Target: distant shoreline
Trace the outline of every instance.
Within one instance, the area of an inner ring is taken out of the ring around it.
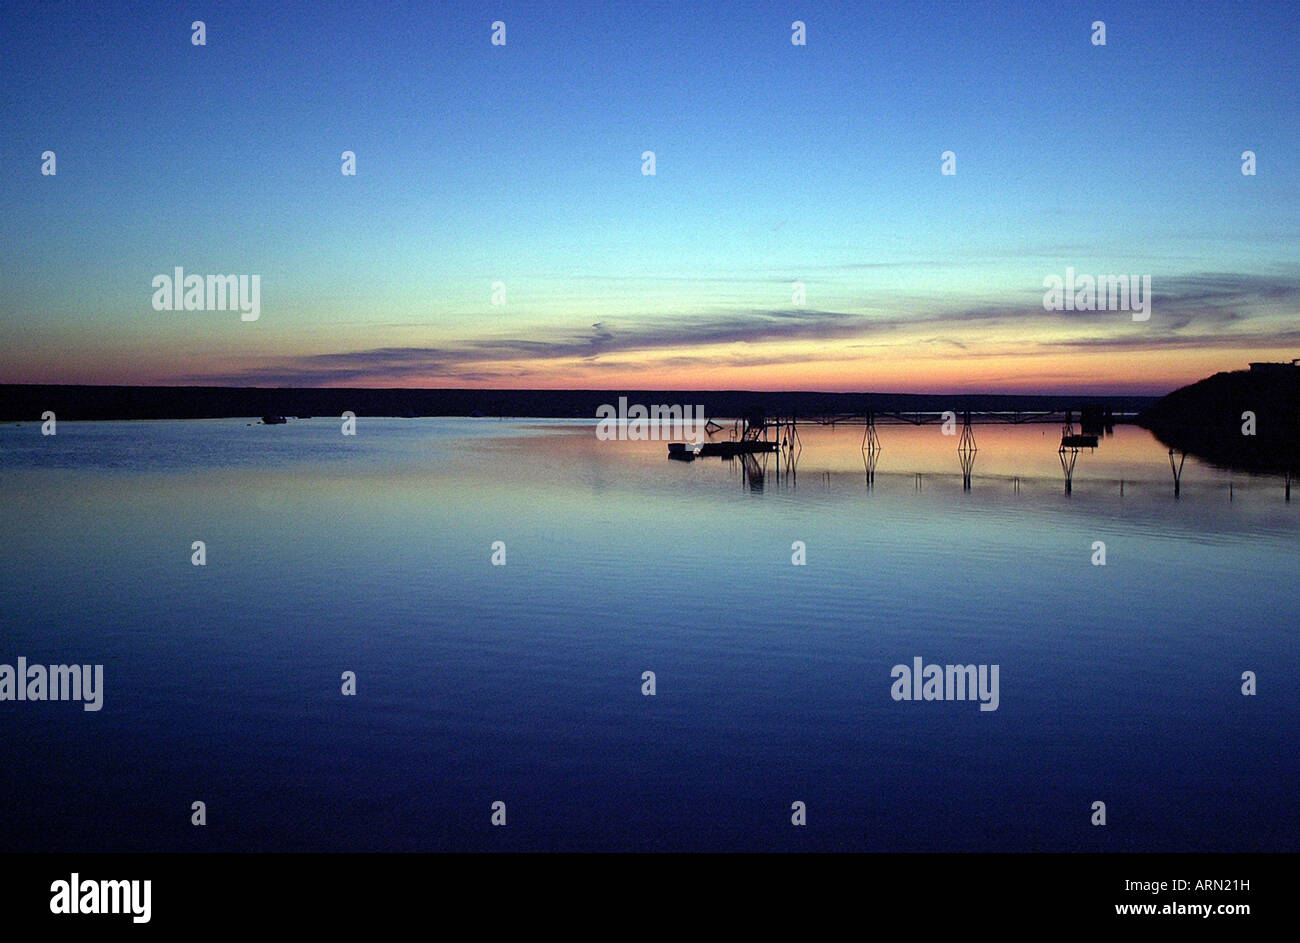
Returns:
[[[60,421],[255,418],[265,415],[302,416],[340,416],[347,410],[358,416],[382,417],[596,418],[599,405],[617,404],[619,396],[643,405],[703,405],[709,417],[732,418],[758,410],[770,414],[813,416],[873,411],[930,410],[1055,410],[1098,406],[1119,412],[1140,411],[1160,398],[1152,396],[970,394],[952,395],[923,394],[657,390],[537,390],[196,387],[0,384],[0,422],[40,421],[43,412],[52,411]]]

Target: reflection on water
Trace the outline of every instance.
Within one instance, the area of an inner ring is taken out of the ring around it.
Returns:
[[[1233,499],[1243,488],[1271,490],[1285,501],[1289,495],[1287,475],[1263,473],[1251,468],[1234,469],[1199,459],[1182,451],[1172,451],[1151,433],[1136,426],[1119,425],[1100,436],[1095,448],[1062,445],[1062,435],[1075,435],[1075,428],[1053,423],[955,426],[951,435],[944,435],[940,425],[799,426],[798,450],[709,462],[737,463],[743,471],[742,482],[757,491],[770,479],[790,487],[797,486],[800,472],[805,477],[861,473],[866,485],[875,484],[876,475],[905,477],[912,482],[955,477],[965,490],[1009,484],[1017,492],[1024,484],[1041,487],[1054,480],[1062,493],[1110,491],[1123,495],[1134,488],[1163,490],[1169,496],[1181,496],[1189,485],[1194,493]],[[647,462],[664,457],[662,442],[609,442],[628,458]],[[586,434],[569,427],[569,447],[580,451],[585,445]]]
[[[57,438],[42,438],[35,423],[0,430],[6,509],[0,524],[0,662],[104,664],[104,710],[94,714],[50,704],[0,702],[0,828],[14,849],[435,849],[1288,850],[1297,813],[1300,653],[1294,628],[1300,529],[1277,479],[1242,476],[1187,459],[1176,502],[1166,446],[1127,425],[1078,455],[1072,495],[1064,495],[1057,426],[976,426],[973,469],[938,427],[879,426],[873,478],[861,427],[799,428],[802,447],[793,469],[777,455],[670,463],[664,442],[598,442],[591,425],[457,420],[366,420],[346,439],[333,419],[263,427],[236,422],[60,424]],[[1001,665],[1000,707],[892,701],[890,668],[912,661]],[[188,806],[200,798],[220,828],[188,829]],[[510,828],[491,830],[486,812],[496,798],[509,803]],[[1087,825],[1092,801],[1109,806],[1111,826]],[[792,801],[807,802],[809,827],[789,826]],[[1244,670],[1259,672],[1259,696],[1239,693]],[[340,696],[341,672],[356,671],[358,696]],[[206,541],[207,566],[192,567],[190,544]],[[658,695],[641,695],[642,671],[656,671]],[[493,542],[505,544],[506,566],[491,565]],[[1100,540],[1107,565],[1091,564]]]
[[[1192,455],[1209,466],[1228,471],[1275,478],[1281,482],[1285,499],[1290,500],[1292,482],[1300,473],[1300,449],[1293,440],[1282,437],[1263,437],[1233,433],[1225,435],[1206,429],[1175,428],[1157,434],[1159,441],[1167,447],[1177,495],[1179,488],[1182,469],[1186,456]]]

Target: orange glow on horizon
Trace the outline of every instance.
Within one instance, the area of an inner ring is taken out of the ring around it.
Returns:
[[[239,379],[250,364],[247,355],[128,349],[115,351],[90,361],[67,360],[51,365],[46,357],[14,357],[0,382],[15,383],[96,385],[526,389],[637,389],[935,393],[1074,393],[1160,395],[1218,372],[1245,369],[1251,360],[1289,360],[1297,354],[1287,349],[1164,349],[1119,352],[1082,347],[1073,352],[1035,352],[1027,342],[1025,352],[938,351],[931,345],[897,346],[856,356],[853,345],[828,345],[828,350],[791,352],[787,346],[755,345],[750,349],[691,349],[637,356],[634,351],[589,359],[483,362],[466,365],[461,372],[386,373],[380,368],[359,376],[354,373],[331,379],[326,370],[313,379],[277,375],[279,367],[293,368],[296,358],[261,355],[255,362],[270,372]]]

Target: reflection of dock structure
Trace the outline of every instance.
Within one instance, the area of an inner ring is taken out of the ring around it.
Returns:
[[[1182,471],[1186,456],[1185,452],[1178,452],[1178,460],[1175,464],[1175,459],[1176,449],[1170,448],[1168,454],[1174,482],[1174,494],[1175,498],[1180,497],[1181,477]]]
[[[861,448],[867,487],[873,489],[883,446],[877,423],[893,425],[922,425],[951,423],[950,435],[956,437],[963,491],[972,491],[973,467],[978,450],[974,427],[978,424],[1009,424],[1061,422],[1058,452],[1066,496],[1071,495],[1079,452],[1099,448],[1102,432],[1113,432],[1113,425],[1129,420],[1131,414],[1105,412],[1101,415],[1084,413],[1076,424],[1074,409],[1053,412],[982,413],[975,410],[892,413],[803,418],[792,416],[771,417],[756,415],[733,423],[729,438],[701,444],[668,443],[669,457],[689,461],[702,456],[717,456],[733,464],[746,491],[760,494],[771,481],[767,474],[774,459],[777,485],[794,487],[802,445],[798,428],[800,422],[818,425],[863,425]],[[1181,448],[1167,449],[1175,499],[1181,497],[1181,479],[1187,454],[1194,454]],[[1021,493],[1022,478],[993,475],[991,480],[1004,480],[1016,495]],[[1274,473],[1283,479],[1285,499],[1289,502],[1294,471]],[[1133,480],[1122,477],[1110,480],[1122,499]],[[923,490],[925,473],[912,472],[915,491]],[[1234,500],[1237,483],[1226,482],[1227,500]],[[726,427],[712,423],[712,433],[726,431]]]
[[[973,470],[976,448],[970,413],[968,410],[964,416],[964,421],[958,447],[959,460],[963,475],[963,490],[971,491],[971,477]]]
[[[879,425],[940,425],[945,433],[954,436],[964,492],[972,490],[973,470],[978,450],[974,426],[1060,423],[1059,458],[1066,496],[1072,494],[1074,476],[1080,451],[1098,449],[1102,435],[1112,433],[1115,425],[1134,421],[1136,413],[1086,405],[1083,409],[1031,410],[890,410],[805,416],[764,414],[758,410],[732,423],[727,439],[718,436],[728,428],[709,420],[710,440],[699,444],[669,443],[669,458],[689,461],[699,457],[718,457],[731,461],[737,460],[746,489],[761,493],[767,477],[769,456],[774,456],[777,483],[793,486],[802,446],[799,430],[800,423],[833,427],[839,425],[863,426],[861,449],[867,486],[873,488],[883,448]],[[1187,452],[1181,449],[1168,450],[1175,498],[1180,497],[1182,472]],[[1291,472],[1284,475],[1285,497],[1290,501]],[[1020,477],[1008,478],[1015,493],[1020,493]],[[922,474],[915,473],[915,488],[922,489]],[[1125,492],[1125,479],[1116,480],[1121,497]],[[1229,483],[1228,495],[1231,500],[1234,491]]]
[[[974,429],[977,424],[1013,425],[1064,422],[1060,453],[1067,494],[1071,492],[1075,462],[1080,448],[1096,448],[1101,432],[1110,433],[1116,423],[1132,421],[1138,414],[1105,407],[1087,406],[1080,409],[1082,432],[1074,433],[1074,409],[1010,410],[962,409],[960,434],[956,433],[957,410],[887,410],[805,416],[765,414],[759,409],[733,422],[729,439],[712,438],[725,428],[710,420],[708,427],[710,440],[701,444],[669,443],[669,458],[688,461],[700,457],[741,458],[750,488],[761,489],[766,467],[766,455],[775,454],[778,479],[794,483],[798,459],[803,449],[798,429],[800,422],[822,426],[863,425],[862,453],[868,487],[874,485],[878,461],[883,449],[877,425],[941,425],[945,434],[958,436],[956,451],[965,491],[971,490],[974,464],[978,450]]]
[[[825,426],[864,425],[862,449],[867,485],[874,485],[878,462],[883,448],[877,425],[941,425],[946,433],[958,435],[957,452],[964,490],[971,490],[974,462],[978,451],[974,425],[1010,425],[1062,423],[1062,437],[1059,451],[1067,494],[1071,493],[1073,474],[1079,451],[1084,448],[1095,449],[1102,434],[1110,434],[1116,424],[1130,422],[1137,418],[1137,412],[1116,410],[1110,407],[1086,406],[1079,409],[1007,410],[886,410],[804,417],[800,421],[793,416],[775,420],[797,440],[797,421]],[[1074,417],[1079,412],[1081,430],[1076,433]],[[959,414],[961,419],[960,434],[955,430]]]
[[[793,485],[798,457],[803,449],[795,417],[768,417],[758,412],[733,423],[729,438],[696,443],[674,442],[668,444],[668,458],[682,461],[692,461],[697,458],[717,457],[731,462],[739,458],[743,479],[748,490],[761,493],[764,486],[769,455],[775,455],[777,479]],[[708,429],[710,436],[726,428],[709,420]]]
[[[1065,480],[1065,494],[1072,494],[1072,480],[1078,456],[1082,448],[1096,449],[1098,442],[1098,436],[1094,434],[1075,432],[1072,412],[1068,412],[1062,430],[1062,436],[1058,453]]]
[[[954,436],[963,489],[971,491],[978,448],[975,425],[1059,424],[1061,431],[1057,451],[1066,494],[1070,496],[1080,451],[1094,448],[1120,424],[1133,424],[1151,432],[1169,451],[1174,497],[1180,497],[1182,472],[1187,454],[1214,468],[1280,478],[1289,501],[1292,479],[1300,473],[1300,411],[1300,360],[1282,364],[1252,364],[1250,371],[1220,374],[1179,390],[1153,404],[1132,398],[1089,396],[1018,396],[958,394],[951,396],[886,394],[726,394],[731,415],[748,415],[734,424],[729,440],[723,426],[708,422],[709,441],[694,445],[671,443],[670,456],[687,460],[708,454],[730,459],[752,457],[761,473],[768,454],[775,455],[778,474],[792,483],[801,448],[799,425],[862,425],[861,451],[867,487],[874,487],[883,456],[887,425],[940,425],[944,434]],[[1112,479],[1122,497],[1133,479]],[[1234,483],[1228,480],[1225,490],[1229,501],[1234,498]],[[1020,478],[1007,479],[1018,494]],[[761,401],[781,404],[775,412]],[[1253,404],[1251,409],[1242,413],[1241,403]],[[798,415],[787,407],[799,403]],[[915,469],[895,468],[905,474]]]
[[[874,485],[876,465],[881,449],[874,423],[869,418],[864,430],[862,449],[866,471],[867,483],[869,487]]]

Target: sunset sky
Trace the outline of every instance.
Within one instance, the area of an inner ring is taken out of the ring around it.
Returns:
[[[0,382],[565,388],[645,388],[1158,393],[1250,360],[1300,357],[1300,73],[1292,3],[1024,3],[658,2],[313,3],[121,4],[7,3],[0,147]],[[1136,323],[1128,312],[1044,311],[1043,279],[1071,268],[1082,274],[1150,274],[1154,296],[1150,320]],[[180,266],[189,274],[260,274],[261,318],[245,323],[236,311],[154,311],[152,279]],[[806,22],[807,46],[791,45],[792,21]],[[191,21],[205,22],[207,46],[191,45]],[[356,176],[340,174],[342,151],[356,152]],[[492,21],[506,22],[506,46],[491,45]],[[1106,22],[1106,46],[1091,44],[1092,21]],[[1244,150],[1256,153],[1257,176],[1241,174]],[[56,152],[57,175],[40,173],[44,151]],[[656,175],[642,175],[642,151],[655,151]],[[939,173],[946,150],[956,152],[956,175]],[[505,304],[492,304],[492,283],[505,283]],[[805,304],[792,303],[793,282],[806,284]]]

